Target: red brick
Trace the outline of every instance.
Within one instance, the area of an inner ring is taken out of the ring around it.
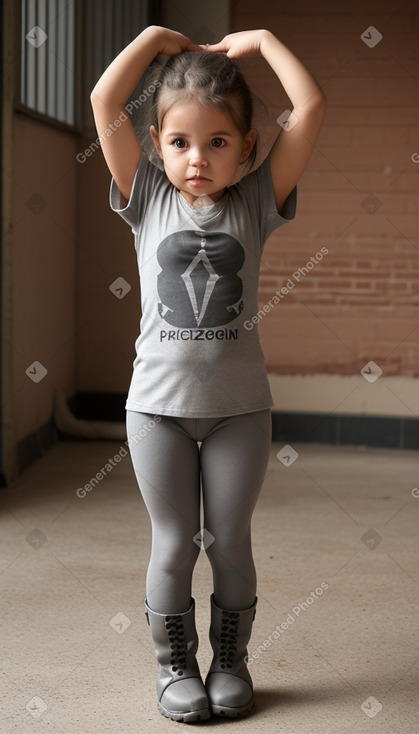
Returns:
[[[348,280],[339,280],[341,279],[333,280],[328,280],[318,279],[318,288],[326,288],[331,290],[335,288],[339,290],[347,289],[352,287],[352,282]]]
[[[273,283],[283,284],[324,245],[330,253],[296,286],[260,324],[261,340],[269,370],[280,373],[293,372],[303,373],[332,372],[355,374],[371,357],[380,363],[387,374],[419,375],[419,330],[407,336],[417,323],[417,303],[419,299],[419,165],[410,158],[418,150],[419,103],[417,91],[419,8],[414,2],[394,4],[394,0],[356,0],[342,5],[332,0],[321,0],[317,3],[301,0],[295,7],[263,0],[256,5],[250,0],[232,0],[232,30],[267,26],[298,54],[323,84],[329,102],[325,122],[310,163],[300,182],[297,215],[293,223],[273,234],[265,247],[261,291],[263,298]],[[276,133],[275,118],[289,104],[277,79],[263,59],[245,59],[246,77],[271,112],[261,139],[266,154]],[[369,50],[358,36],[371,23],[383,31],[384,41]],[[383,204],[372,216],[363,209],[362,201],[373,192]]]

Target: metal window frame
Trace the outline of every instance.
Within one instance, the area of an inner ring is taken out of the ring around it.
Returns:
[[[19,21],[18,33],[20,39],[16,68],[15,99],[14,106],[15,110],[50,125],[79,134],[89,134],[94,130],[93,119],[89,100],[90,92],[100,75],[115,55],[135,37],[147,24],[160,22],[160,0],[112,0],[57,0],[68,11],[69,5],[74,6],[73,55],[74,86],[72,97],[74,108],[73,122],[70,124],[48,113],[48,91],[45,107],[47,113],[23,103],[21,91],[23,84],[28,85],[28,79],[22,67],[23,44],[27,42],[25,36],[29,29],[24,26],[25,14],[22,10],[22,3],[30,4],[37,11],[42,2],[46,8],[50,6],[49,0],[19,0],[17,14]],[[50,12],[41,19],[38,12],[34,12],[29,17],[33,24],[42,26],[42,22],[51,23]],[[58,75],[50,76],[47,63],[45,70],[46,88],[58,84]],[[42,55],[34,55],[33,79],[42,61]],[[52,29],[50,42],[54,47],[56,54],[56,35]],[[72,105],[67,88],[67,107]],[[94,18],[98,19],[97,29],[94,23]],[[28,97],[27,88],[23,99]],[[64,51],[68,58],[68,48]]]
[[[77,81],[79,77],[80,47],[78,33],[80,26],[80,4],[78,0],[22,0],[19,4],[20,16],[20,40],[19,67],[16,71],[19,80],[16,85],[15,109],[68,130],[78,130],[80,122],[77,118]],[[44,45],[38,48],[33,48],[26,39],[26,33],[35,26],[39,26],[49,35]]]

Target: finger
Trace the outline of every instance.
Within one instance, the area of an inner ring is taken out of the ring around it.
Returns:
[[[186,50],[193,51],[201,51],[202,49],[203,48],[199,45],[189,40],[186,46],[185,47]]]
[[[228,46],[222,41],[216,44],[206,44],[205,48],[207,51],[222,52],[227,52],[228,50]]]

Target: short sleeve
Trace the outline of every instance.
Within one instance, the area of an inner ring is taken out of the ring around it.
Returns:
[[[111,182],[109,199],[111,209],[120,215],[130,226],[134,234],[138,233],[139,226],[151,198],[162,178],[166,178],[164,173],[158,168],[150,162],[146,155],[143,153],[138,164],[133,183],[129,200],[127,204],[118,187],[113,177]]]
[[[258,168],[240,181],[238,185],[245,192],[246,196],[257,208],[259,216],[261,243],[264,243],[275,230],[293,220],[296,212],[297,192],[297,186],[293,189],[287,198],[282,208],[281,213],[278,212],[276,205],[273,184],[270,169],[270,160],[268,156]]]

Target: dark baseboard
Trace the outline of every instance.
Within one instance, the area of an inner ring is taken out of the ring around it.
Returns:
[[[36,460],[46,453],[51,446],[55,444],[59,439],[59,434],[52,419],[19,441],[17,447],[17,470],[19,475]]]
[[[100,393],[79,393],[67,400],[70,409],[77,418],[89,420],[104,420],[125,422],[126,415],[125,408],[126,394]],[[42,456],[59,440],[64,440],[68,438],[58,430],[52,418],[45,424],[26,436],[18,442],[16,450],[17,477],[34,462]],[[0,476],[0,488],[8,488],[8,483],[6,476],[1,471]]]
[[[335,445],[360,445],[373,447],[419,449],[419,419],[380,416],[336,415],[316,413],[290,413],[273,410],[272,417],[273,440],[277,442],[302,442],[323,443]],[[68,403],[75,415],[80,418],[95,420],[112,420],[125,421],[125,394],[80,393]]]
[[[322,443],[334,445],[360,445],[370,447],[409,449],[419,450],[419,419],[380,416],[336,415],[327,415],[318,413],[291,413],[274,411],[272,416],[273,434],[273,441]]]
[[[273,410],[272,415],[272,431],[273,441],[287,443],[298,442],[321,443],[335,445],[352,445],[372,447],[419,450],[419,419],[379,416],[329,415],[318,413],[296,413],[282,412]],[[126,393],[79,393],[68,400],[69,407],[75,416],[81,419],[125,422],[126,413],[125,409]],[[43,455],[57,441],[63,438],[52,420],[20,441],[17,448],[18,474],[22,473],[28,466]],[[6,486],[5,479],[0,477],[0,486]]]
[[[78,419],[91,420],[116,421],[125,423],[126,417],[125,405],[126,399],[126,393],[102,393],[83,392],[78,393],[67,401],[71,411]]]

